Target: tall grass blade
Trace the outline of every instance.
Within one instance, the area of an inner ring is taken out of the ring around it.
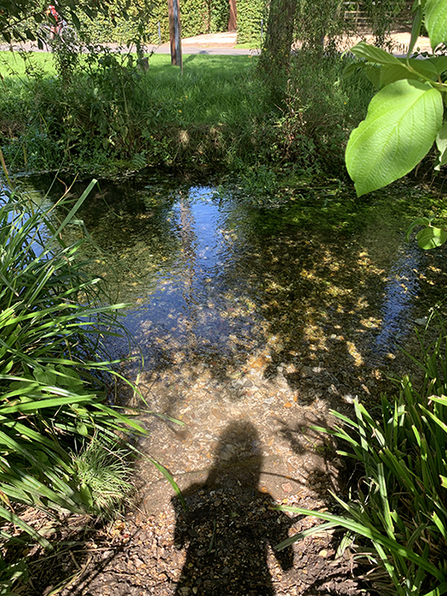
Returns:
[[[303,515],[317,517],[326,521],[342,527],[374,542],[380,545],[414,563],[429,573],[440,582],[444,579],[443,572],[419,555],[399,544],[397,541],[385,536],[375,529],[363,525],[350,519],[335,515],[330,513],[315,511],[289,506],[279,506],[275,508],[282,511],[289,511]],[[292,537],[296,541],[300,539],[300,533]]]

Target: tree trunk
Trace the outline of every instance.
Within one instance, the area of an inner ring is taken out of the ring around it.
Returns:
[[[291,47],[293,42],[293,37],[296,6],[296,0],[271,0],[270,8],[267,25],[265,44],[263,50],[263,65],[266,70],[273,72],[287,68],[290,60]]]
[[[181,35],[181,28],[180,13],[179,0],[168,0],[168,6],[169,22],[170,34],[171,64],[174,65],[178,65],[182,70],[182,58]]]
[[[237,9],[236,0],[229,0],[230,15],[229,20],[228,27],[228,31],[236,31],[237,29]]]

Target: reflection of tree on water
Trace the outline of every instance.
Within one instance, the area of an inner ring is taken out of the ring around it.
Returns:
[[[183,295],[190,317],[190,330],[192,333],[197,324],[197,301],[194,296],[194,281],[196,276],[195,269],[196,259],[197,239],[194,230],[194,217],[192,213],[189,201],[182,199],[180,203],[181,238],[183,259],[185,263],[184,279],[185,285],[185,289]],[[192,335],[191,340],[193,344],[195,339]]]
[[[284,514],[272,510],[273,500],[271,496],[258,490],[262,459],[258,436],[254,427],[249,422],[241,421],[230,424],[221,437],[216,449],[214,465],[204,483],[193,484],[183,494],[190,508],[189,513],[184,515],[176,498],[174,504],[178,514],[174,540],[178,547],[188,546],[187,556],[175,594],[179,596],[196,594],[204,596],[273,596],[274,592],[272,581],[267,564],[267,545],[273,546],[287,537],[287,531],[293,521]],[[274,553],[283,570],[291,569],[293,563],[292,549]]]

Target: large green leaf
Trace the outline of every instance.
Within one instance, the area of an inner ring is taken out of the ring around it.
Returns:
[[[409,242],[411,233],[415,227],[419,226],[421,225],[426,226],[430,225],[432,219],[423,217],[424,218],[421,217],[414,220],[409,227],[406,234],[406,241]]]
[[[427,84],[416,81],[399,80],[385,87],[371,101],[366,119],[351,134],[346,151],[346,163],[348,171],[355,184],[358,196],[362,195],[387,185],[410,172],[429,151],[442,125],[443,105],[441,93]]]
[[[410,56],[412,52],[418,38],[420,34],[422,24],[423,16],[423,7],[420,3],[418,6],[416,2],[413,8],[415,14],[413,20],[410,43],[408,49],[407,56]]]
[[[434,169],[439,171],[441,167],[447,163],[447,124],[444,124],[438,133],[436,140],[436,144],[439,151],[438,162]]]
[[[416,237],[420,248],[427,250],[438,247],[445,243],[447,239],[447,232],[440,228],[429,226],[419,232]]]
[[[425,7],[425,25],[429,34],[431,45],[434,50],[440,43],[447,41],[447,0],[427,0]]]
[[[438,72],[436,66],[430,62],[416,59],[401,59],[400,64],[386,65],[382,65],[380,69],[380,87],[383,87],[396,81],[404,79],[419,80],[436,80],[438,76]]]
[[[437,56],[423,61],[425,64],[429,63],[433,65],[437,71],[438,75],[442,75],[443,73],[447,71],[447,56],[443,55],[441,56]],[[422,62],[420,59],[419,62]]]
[[[351,50],[352,54],[358,58],[362,58],[367,60],[369,62],[380,64],[399,64],[399,59],[382,49],[375,46],[370,45],[363,41],[354,46]]]

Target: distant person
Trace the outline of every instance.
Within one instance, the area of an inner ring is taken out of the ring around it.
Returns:
[[[59,24],[60,16],[56,9],[57,8],[53,5],[49,5],[47,9],[46,13],[48,16],[52,16],[55,22],[56,23],[52,23],[51,27],[51,31],[52,35],[53,36],[57,35],[59,31]]]
[[[178,548],[187,547],[186,560],[176,587],[175,596],[193,595],[204,596],[273,596],[275,592],[267,563],[268,545],[273,547],[287,537],[288,529],[293,521],[283,513],[271,510],[275,502],[271,496],[258,490],[258,484],[261,472],[262,456],[257,432],[253,425],[245,421],[238,421],[230,424],[222,435],[216,448],[214,464],[206,480],[202,483],[193,484],[183,494],[190,508],[188,513],[183,512],[177,498],[172,499],[177,512],[174,542]],[[290,548],[274,553],[283,570],[291,569],[293,562],[293,552]]]

